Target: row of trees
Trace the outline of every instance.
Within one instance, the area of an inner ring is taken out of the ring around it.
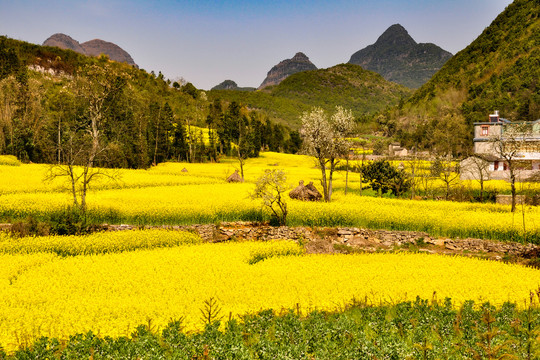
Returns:
[[[235,156],[242,162],[249,157],[257,156],[262,149],[297,152],[301,143],[300,135],[281,125],[274,124],[262,114],[237,103],[223,103],[217,99],[209,103],[204,92],[197,90],[192,84],[181,81],[172,83],[160,73],[156,75],[124,64],[111,61],[106,57],[90,58],[54,48],[54,54],[47,52],[47,48],[27,46],[23,43],[0,37],[0,154],[11,154],[24,161],[55,164],[50,170],[47,178],[66,177],[72,191],[74,206],[84,212],[86,208],[86,193],[91,182],[98,177],[117,178],[114,168],[143,168],[168,160],[196,162],[217,161],[224,155]],[[66,64],[62,59],[63,55],[70,59]]]
[[[456,199],[460,200],[473,198],[472,192],[459,188],[461,174],[478,181],[480,186],[479,195],[476,199],[482,203],[485,199],[484,182],[490,178],[490,163],[483,155],[470,156],[466,167],[461,168],[459,158],[453,157],[456,141],[447,141],[437,147],[429,158],[424,158],[414,155],[405,160],[397,167],[385,160],[365,162],[351,170],[360,174],[361,183],[368,182],[371,188],[380,194],[391,192],[397,197],[409,193],[412,199],[420,195],[426,197],[438,198],[442,196],[445,200]],[[346,170],[348,180],[349,164],[349,151],[351,144],[346,139],[354,130],[354,120],[350,112],[338,106],[335,113],[330,115],[320,108],[315,108],[309,112],[305,112],[301,118],[302,122],[301,134],[304,141],[304,151],[316,158],[318,167],[321,171],[321,185],[323,189],[325,201],[331,201],[333,176],[340,160],[345,160],[345,168],[341,165],[339,170]],[[516,207],[516,181],[523,166],[520,153],[531,134],[532,126],[528,123],[506,126],[504,133],[489,140],[494,154],[506,164],[512,197],[512,212]],[[441,130],[444,134],[450,132]]]
[[[90,58],[67,51],[40,47],[0,37],[0,154],[12,154],[24,161],[54,163],[67,161],[64,147],[71,142],[77,147],[85,142],[81,134],[100,139],[104,150],[93,160],[98,166],[144,168],[166,160],[217,161],[220,155],[230,155],[238,149],[232,144],[239,144],[241,156],[256,156],[261,149],[296,152],[301,141],[298,134],[281,125],[274,124],[259,112],[249,110],[237,103],[208,102],[205,94],[189,83],[165,80],[162,74],[149,73],[124,64],[109,61],[106,57]]]

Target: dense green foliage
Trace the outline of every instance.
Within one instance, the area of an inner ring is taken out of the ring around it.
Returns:
[[[263,110],[272,120],[280,124],[288,126],[294,129],[299,129],[300,125],[299,116],[304,112],[310,110],[310,106],[288,99],[276,97],[266,91],[250,91],[228,90],[212,90],[206,93],[210,99],[220,99],[225,101],[234,102],[245,104],[250,108]]]
[[[377,192],[384,194],[390,192],[395,195],[399,196],[408,191],[412,185],[408,173],[407,175],[403,169],[400,170],[385,160],[379,160],[367,163],[360,168],[360,170],[364,179],[369,182],[372,189]]]
[[[512,121],[533,120],[540,118],[540,19],[540,0],[516,0],[492,22],[475,41],[448,61],[437,74],[396,111],[388,115],[385,120],[386,124],[400,139],[407,146],[419,145],[424,148],[432,149],[446,140],[453,144],[453,153],[466,153],[472,145],[472,122],[487,121],[487,116],[495,110],[499,110],[502,116]]]
[[[205,93],[197,89],[191,84],[173,84],[160,73],[156,75],[126,64],[112,61],[103,56],[97,58],[84,56],[73,51],[35,45],[0,36],[0,154],[13,155],[24,161],[53,163],[71,161],[69,154],[83,154],[93,147],[96,157],[93,165],[117,167],[143,168],[166,160],[217,161],[220,155],[230,155],[234,144],[250,141],[246,156],[256,156],[259,150],[267,148],[277,151],[296,151],[299,145],[297,135],[289,136],[289,129],[273,124],[255,111],[251,111],[239,104],[209,102]],[[74,164],[84,163],[78,160]]]
[[[359,66],[351,64],[342,64],[330,68],[297,73],[288,77],[278,85],[268,87],[261,91],[245,92],[226,90],[207,92],[210,99],[219,98],[246,104],[251,108],[262,109],[274,120],[286,124],[295,130],[300,127],[300,117],[302,113],[309,110],[314,106],[318,106],[329,112],[333,111],[337,105],[352,110],[354,117],[361,122],[366,122],[377,112],[398,104],[402,100],[408,97],[412,92],[408,88],[386,81],[381,75],[363,69]]]
[[[513,304],[507,304],[498,310],[486,303],[479,307],[470,302],[458,309],[453,308],[449,299],[442,304],[418,299],[415,303],[407,302],[394,305],[373,307],[358,303],[343,312],[333,313],[315,311],[304,317],[297,313],[298,309],[286,311],[279,315],[270,310],[227,321],[221,327],[219,321],[208,323],[203,332],[187,334],[183,331],[182,321],[171,321],[165,329],[157,329],[150,323],[137,327],[130,337],[102,338],[91,332],[72,336],[68,341],[44,338],[10,356],[0,351],[0,359],[77,359],[82,358],[103,359],[330,359],[496,359],[504,358],[537,359],[540,354],[540,348],[537,338],[540,327],[540,310],[536,307],[518,311]],[[214,313],[210,318],[221,318],[225,314]],[[206,323],[206,316],[200,319]]]

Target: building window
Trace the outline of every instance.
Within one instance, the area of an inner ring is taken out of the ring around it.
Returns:
[[[494,169],[496,172],[499,168],[499,163],[500,162],[496,161],[494,163]]]
[[[482,126],[481,129],[481,135],[484,136],[488,136],[489,128],[489,126]]]
[[[506,170],[504,171],[508,170],[508,167],[506,161],[504,164],[503,162],[503,170]]]

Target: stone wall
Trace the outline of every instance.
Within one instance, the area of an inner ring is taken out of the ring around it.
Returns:
[[[180,226],[161,226],[157,228],[165,228],[173,230],[184,230],[196,232],[206,241],[217,242],[236,240],[284,240],[317,241],[323,239],[334,244],[341,244],[359,248],[369,251],[376,251],[381,249],[390,249],[408,245],[427,244],[436,246],[446,250],[457,252],[468,251],[472,252],[495,253],[522,256],[540,247],[532,244],[525,244],[478,239],[456,239],[433,237],[424,232],[381,230],[375,230],[350,227],[337,228],[281,227],[274,227],[266,224],[246,222],[230,222],[221,224],[218,228],[215,224]],[[109,225],[109,230],[122,230],[137,228],[126,225]]]
[[[434,246],[441,250],[447,250],[451,252],[459,252],[468,251],[478,253],[488,253],[507,254],[517,256],[522,256],[540,251],[540,246],[529,244],[524,244],[477,239],[454,239],[433,237],[424,232],[360,229],[354,227],[332,228],[286,227],[274,227],[264,223],[238,222],[224,222],[218,226],[214,224],[207,224],[176,226],[165,225],[159,226],[110,225],[104,224],[97,228],[103,231],[122,231],[140,229],[168,229],[172,231],[191,231],[200,235],[203,240],[211,242],[218,242],[240,240],[282,240],[287,239],[308,242],[324,241],[329,245],[326,249],[332,249],[333,244],[340,244],[362,249],[366,251],[375,251],[387,249],[391,250],[397,247],[426,244]],[[0,230],[9,231],[12,224],[0,224]],[[433,252],[424,248],[423,251]]]

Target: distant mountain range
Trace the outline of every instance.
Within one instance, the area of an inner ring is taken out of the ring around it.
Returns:
[[[252,109],[261,109],[274,120],[297,130],[300,126],[300,117],[303,112],[309,110],[314,106],[319,106],[329,111],[334,111],[336,105],[340,105],[352,110],[354,115],[358,119],[367,119],[372,115],[390,106],[396,105],[403,99],[407,98],[412,94],[412,90],[398,84],[387,81],[380,75],[353,64],[341,64],[330,68],[298,72],[289,76],[277,85],[268,86],[259,91],[215,90],[207,92],[209,99],[220,99],[230,102],[235,101],[246,105]]]
[[[238,87],[238,85],[232,80],[226,80],[216,86],[215,86],[210,90],[229,90],[248,91],[252,91],[256,90],[256,88],[250,87]]]
[[[43,42],[43,46],[51,46],[58,47],[62,49],[69,49],[82,54],[90,56],[98,56],[105,53],[111,60],[128,63],[128,64],[136,66],[136,64],[132,58],[127,52],[117,45],[113,43],[98,39],[91,40],[80,44],[79,42],[67,35],[59,33],[53,35]]]
[[[358,61],[364,65],[344,64],[325,69],[302,70],[302,66],[316,68],[305,54],[299,53],[273,67],[264,83],[268,84],[258,91],[242,91],[250,88],[240,88],[230,79],[207,93],[208,100],[221,99],[227,102],[237,101],[253,109],[261,109],[270,118],[298,129],[300,114],[316,105],[331,111],[337,104],[350,108],[360,123],[366,125],[366,131],[377,131],[398,140],[408,148],[435,150],[443,145],[453,154],[464,154],[472,145],[472,123],[483,120],[492,111],[499,110],[502,116],[511,120],[535,120],[540,119],[540,2],[536,0],[514,0],[474,42],[454,56],[432,44],[417,44],[401,25],[393,25],[384,32],[375,43],[352,55],[350,62]],[[53,56],[56,49],[45,49],[51,56],[46,58],[37,48],[28,64],[37,64],[65,71],[76,68],[80,55],[70,51],[60,57]],[[66,36],[56,35],[47,40],[46,44],[81,51],[86,46]],[[415,91],[394,82],[401,82],[410,87],[421,86]],[[373,65],[381,75],[368,70]]]
[[[501,116],[514,121],[531,121],[540,119],[540,0],[515,0],[468,46],[450,59],[438,72],[395,112],[387,120],[393,122],[403,144],[410,146],[421,144],[426,147],[440,143],[450,143],[460,138],[464,143],[461,147],[466,149],[472,147],[472,126],[473,122],[486,121],[488,114],[499,109]]]
[[[418,43],[410,36],[405,28],[398,24],[389,27],[378,39],[374,44],[370,45],[363,49],[358,51],[351,56],[349,63],[360,65],[366,69],[374,71],[380,74],[386,79],[406,86],[412,88],[418,88],[426,82],[452,57],[451,53],[442,49],[435,44],[427,43]]]
[[[425,83],[451,58],[452,54],[431,43],[417,43],[400,24],[396,24],[389,27],[378,39],[375,43],[353,54],[348,63],[359,65],[366,69],[379,73],[387,80],[412,88],[418,88]],[[293,58],[284,60],[272,67],[267,76],[258,89],[263,89],[269,86],[278,85],[290,75],[304,71],[317,70],[317,68],[304,53],[298,52]],[[213,88],[213,90],[239,90],[229,83],[222,83]],[[242,88],[246,90],[250,88]]]
[[[265,79],[259,87],[260,90],[268,86],[277,85],[286,78],[291,75],[299,72],[313,70],[317,70],[317,68],[309,59],[304,53],[298,51],[293,58],[284,60],[279,63],[273,67],[268,73]]]

